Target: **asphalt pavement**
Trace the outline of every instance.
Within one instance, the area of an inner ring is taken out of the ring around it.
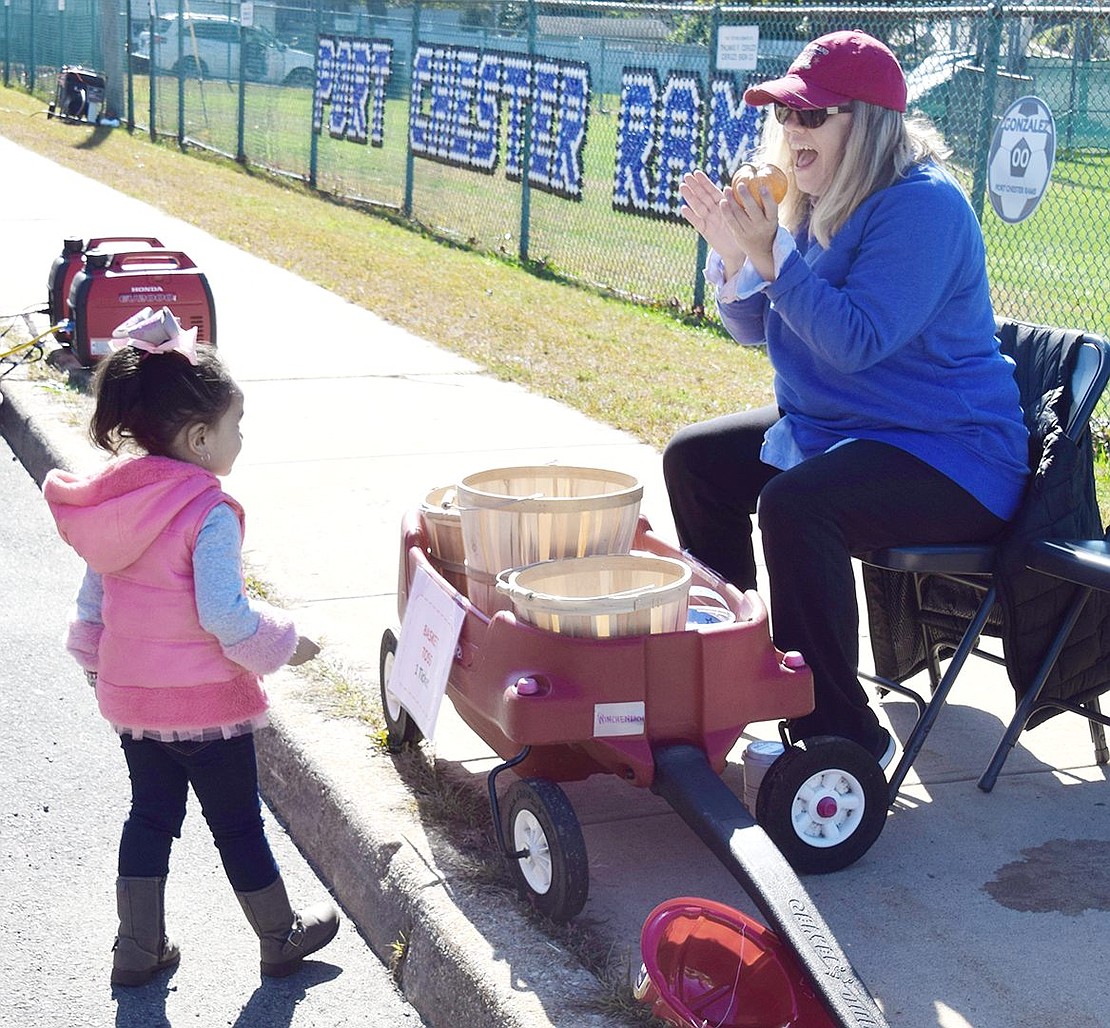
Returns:
[[[395,624],[400,519],[433,489],[485,468],[557,461],[634,473],[644,485],[643,510],[663,538],[673,538],[657,452],[544,398],[490,378],[474,366],[278,268],[0,139],[0,164],[27,186],[4,214],[5,246],[0,251],[0,314],[41,304],[47,273],[65,236],[152,235],[189,254],[209,279],[219,316],[219,346],[246,395],[244,452],[226,486],[247,508],[247,559],[296,611],[300,625],[369,692],[376,693],[380,633]],[[999,668],[975,663],[964,672],[873,848],[846,871],[804,879],[811,897],[895,1028],[1003,1028],[1034,1023],[1089,1028],[1110,1023],[1110,987],[1102,970],[1110,913],[1110,878],[1101,859],[1110,840],[1105,769],[1094,764],[1086,723],[1063,715],[1021,738],[991,795],[974,785],[1013,709],[1013,695]],[[379,955],[405,939],[404,993],[430,1025],[581,1026],[621,1023],[589,1007],[594,980],[510,903],[493,902],[456,870],[449,848],[424,826],[393,765],[359,724],[321,714],[292,675],[272,680],[275,731],[260,736],[268,800]],[[609,946],[637,966],[640,925],[657,902],[679,895],[702,896],[755,912],[734,879],[660,798],[607,774],[566,786],[589,852],[590,894],[582,915]],[[79,469],[96,465],[71,409],[43,386],[5,378],[0,427],[35,478],[60,459]],[[492,755],[459,718],[446,710],[430,750],[452,773],[482,789]],[[895,735],[904,740],[911,724],[907,702],[890,695],[877,708]],[[722,777],[740,792],[740,753],[749,738],[773,738],[773,723],[750,725]]]

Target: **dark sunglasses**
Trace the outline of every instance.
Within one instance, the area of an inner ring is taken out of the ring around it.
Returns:
[[[800,125],[807,129],[815,129],[824,124],[829,115],[840,113],[850,113],[852,109],[849,105],[825,107],[813,109],[797,109],[781,103],[776,102],[773,106],[776,119],[781,124],[786,124],[791,114],[796,115]]]

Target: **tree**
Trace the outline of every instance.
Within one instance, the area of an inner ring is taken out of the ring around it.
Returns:
[[[98,19],[99,23],[101,70],[106,80],[105,116],[120,118],[125,114],[124,90],[125,74],[121,36],[121,23],[123,19],[118,0],[98,0]]]

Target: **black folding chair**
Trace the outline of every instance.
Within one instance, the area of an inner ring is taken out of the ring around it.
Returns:
[[[1080,702],[1043,695],[1044,688],[1090,599],[1095,592],[1110,593],[1110,531],[1103,539],[1075,541],[1040,540],[1031,544],[1026,552],[1026,565],[1030,570],[1076,585],[1074,595],[1045,655],[1035,679],[1018,704],[1015,713],[978,784],[983,791],[991,791],[1010,751],[1031,718],[1042,712],[1069,711],[1088,719],[1097,764],[1110,764],[1105,728],[1110,725],[1110,719],[1102,713],[1097,695]],[[1103,649],[1103,653],[1110,657],[1110,651]]]
[[[860,672],[860,677],[913,700],[919,716],[904,746],[903,754],[889,782],[889,800],[893,803],[969,655],[973,654],[1002,665],[1006,659],[979,647],[979,639],[990,623],[999,628],[998,585],[995,573],[1004,539],[992,544],[906,545],[855,554],[868,569],[911,576],[912,588],[905,590],[910,620],[918,626],[921,659],[897,677]],[[1027,425],[1033,431],[1045,404],[1052,404],[1067,437],[1078,445],[1084,438],[1092,412],[1110,377],[1110,344],[1099,335],[999,319],[997,326],[1002,350],[1016,361],[1015,377],[1018,382]],[[927,700],[902,682],[923,667],[929,670],[931,697]],[[1032,468],[1036,468],[1041,453],[1031,452]],[[951,659],[941,674],[941,660],[950,653]],[[1081,467],[1090,478],[1090,465],[1081,462]],[[979,782],[989,792],[990,784]]]

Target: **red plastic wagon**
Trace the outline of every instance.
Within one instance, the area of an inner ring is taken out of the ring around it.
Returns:
[[[553,920],[568,921],[583,908],[589,888],[588,858],[578,818],[559,783],[608,772],[663,796],[746,889],[787,949],[796,954],[804,975],[839,1026],[886,1024],[793,871],[827,872],[849,865],[869,849],[882,830],[887,810],[886,779],[874,758],[852,741],[830,737],[809,741],[806,748],[790,747],[766,772],[754,813],[720,779],[728,755],[749,723],[805,715],[813,706],[812,677],[804,662],[795,667],[770,641],[766,608],[756,591],[741,592],[658,538],[640,516],[631,549],[687,562],[694,586],[721,596],[733,620],[660,633],[600,639],[568,636],[534,627],[507,610],[483,611],[470,601],[459,575],[445,572],[433,549],[425,510],[415,510],[403,517],[398,606],[403,619],[410,589],[419,568],[465,612],[446,693],[463,720],[502,760],[487,779],[497,837],[521,892]],[[389,744],[394,750],[420,738],[419,728],[389,688],[398,634],[387,629],[380,647],[381,688]],[[607,735],[605,710],[632,711],[642,719],[628,734]],[[496,777],[511,768],[519,778],[499,798]]]

